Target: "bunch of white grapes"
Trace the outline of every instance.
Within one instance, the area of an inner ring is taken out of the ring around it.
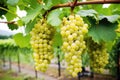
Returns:
[[[38,70],[44,72],[46,71],[51,60],[54,56],[53,51],[53,50],[52,46],[54,33],[55,31],[53,27],[47,24],[46,20],[40,20],[42,21],[38,21],[35,25],[31,32],[30,31],[31,37],[31,43],[30,41],[33,51],[34,51],[33,56],[35,63],[36,70]]]
[[[120,24],[119,22],[118,27],[115,31],[119,33],[120,33]]]
[[[78,15],[70,15],[68,18],[66,17],[63,18],[63,22],[61,26],[61,33],[63,42],[62,49],[62,50],[65,54],[65,59],[67,63],[67,69],[70,74],[74,77],[76,77],[79,71],[80,73],[82,70],[82,64],[81,55],[86,47],[84,39],[84,37],[86,34],[87,32],[88,34],[88,25],[84,23],[83,19]]]
[[[109,53],[108,55],[106,47],[104,43],[99,43],[101,44],[96,43],[93,41],[89,41],[89,50],[88,48],[89,52],[88,50],[90,57],[90,65],[93,71],[97,73],[103,73],[104,72],[104,68],[108,62],[109,57]]]

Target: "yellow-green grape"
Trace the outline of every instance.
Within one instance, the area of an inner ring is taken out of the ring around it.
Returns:
[[[53,54],[53,50],[52,45],[53,41],[54,31],[55,31],[53,27],[47,24],[48,23],[44,20],[40,20],[42,21],[37,22],[31,32],[30,31],[31,37],[31,41],[30,41],[33,51],[34,51],[33,56],[35,62],[36,70],[41,70],[39,71],[45,72],[47,70],[48,66],[49,62],[50,64],[51,58],[52,60],[54,56]]]
[[[81,55],[86,47],[84,39],[84,37],[88,31],[88,25],[84,23],[83,18],[78,15],[70,15],[68,18],[64,17],[63,20],[63,22],[61,26],[61,33],[63,41],[62,49],[65,54],[65,59],[67,63],[67,69],[70,74],[74,77],[76,77],[79,71],[80,73],[82,70],[82,64]]]
[[[119,33],[120,33],[120,24],[119,22],[118,27],[115,31]]]
[[[90,55],[90,65],[94,72],[99,73],[103,73],[104,72],[104,68],[108,62],[109,57],[109,53],[108,55],[107,50],[104,43],[102,43],[98,44],[91,40],[89,40],[89,46],[88,44],[89,48],[88,46],[89,50],[88,48],[89,51],[88,51]]]

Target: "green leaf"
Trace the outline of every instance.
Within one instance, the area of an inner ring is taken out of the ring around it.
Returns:
[[[15,6],[19,1],[20,0],[7,0],[7,4],[12,5],[10,6]]]
[[[32,20],[33,21],[40,13],[40,12],[42,8],[40,5],[38,6],[34,9],[33,9],[28,10],[27,14],[28,13],[25,17],[22,18],[23,23],[24,21],[26,25],[28,23]]]
[[[9,29],[14,30],[14,29],[18,29],[18,25],[16,24],[8,24]]]
[[[72,0],[60,0],[61,4],[62,3],[72,2]],[[56,1],[57,1],[58,0],[56,0]]]
[[[98,24],[95,24],[94,20],[91,24],[91,26],[89,30],[89,36],[91,36],[94,41],[99,43],[99,42],[103,41],[107,42],[115,40],[116,36],[116,34],[115,30],[117,27],[117,23],[111,23],[109,22],[105,19],[101,20]],[[92,21],[92,20],[91,19],[91,21]]]
[[[47,5],[43,5],[43,8],[46,10],[50,9],[52,6],[53,5],[52,0],[46,0],[43,2]]]
[[[24,47],[28,47],[29,49],[30,45],[30,42],[29,44],[30,40],[30,35],[27,35],[25,36],[21,33],[17,33],[19,34],[15,34],[13,37],[14,41],[15,39],[16,44],[22,48]]]
[[[34,9],[38,7],[39,6],[41,5],[36,1],[38,0],[27,0],[28,4],[29,3],[30,6]],[[27,1],[25,0],[23,0],[25,1]]]
[[[22,20],[18,20],[17,22],[18,26],[23,26],[23,24]]]
[[[52,3],[55,5],[59,4],[61,1],[62,0],[52,0]]]
[[[61,32],[56,32],[54,38],[53,46],[56,47],[60,47],[62,44],[62,37],[60,33]]]
[[[10,21],[14,19],[15,17],[16,19],[16,15],[12,14],[8,12],[8,14],[7,12],[5,16],[8,22],[9,21]]]
[[[89,54],[88,53],[84,53],[83,55],[82,53],[82,62],[83,66],[89,66],[90,60],[89,62],[90,57],[89,59]]]
[[[99,20],[105,19],[106,18],[109,22],[113,23],[117,21],[119,18],[120,20],[120,16],[118,15],[107,16],[101,15],[100,17],[99,15]]]
[[[59,17],[61,13],[61,10],[55,10],[53,11],[48,15],[47,22],[53,26],[59,26],[61,23],[61,21]]]
[[[81,10],[76,13],[79,15],[85,17],[89,16],[90,17],[95,17],[93,18],[97,19],[97,14],[98,14],[95,10],[91,9],[89,10]]]
[[[95,5],[91,5],[91,8],[98,12],[98,14],[100,10],[101,12],[103,8],[103,4],[93,4]]]
[[[36,23],[36,20],[32,21],[30,21],[26,26],[25,30],[26,34],[30,34],[29,33],[32,29],[33,28],[35,23]]]
[[[110,9],[108,5],[108,7],[103,7],[103,4],[98,4],[96,5],[92,5],[92,9],[95,9],[99,14],[100,15],[112,15],[112,9]]]
[[[119,14],[120,16],[120,5],[116,4],[112,4],[108,7],[112,10],[112,14]]]
[[[17,8],[12,6],[8,6],[8,10],[9,9],[5,16],[8,22],[9,21],[10,21],[17,17],[16,10],[17,12]]]

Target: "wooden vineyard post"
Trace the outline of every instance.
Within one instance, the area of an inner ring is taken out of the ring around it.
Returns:
[[[78,80],[81,80],[81,77],[86,77],[87,76],[88,78],[88,75],[90,79],[86,79],[89,80],[94,80],[94,73],[89,71],[85,70],[85,67],[82,67],[82,72],[78,72]]]
[[[120,46],[118,46],[117,57],[117,80],[120,80],[120,49],[119,51],[120,47],[119,49]],[[119,44],[119,43],[118,42],[118,44]]]
[[[12,67],[11,60],[11,55],[9,53],[9,68],[11,71]]]
[[[78,72],[78,80],[81,80],[81,76],[82,78],[84,76],[83,73],[84,71],[85,73],[85,68],[83,66],[82,68],[82,72]]]
[[[35,70],[35,66],[34,65],[35,76],[36,80],[38,77],[38,73],[36,69]]]
[[[18,72],[21,72],[20,61],[20,56],[18,52],[17,56],[18,60]]]
[[[5,55],[3,53],[3,59],[2,57],[3,63],[3,67],[7,66],[5,64]]]
[[[92,80],[94,80],[94,72],[91,72],[91,77],[90,75],[91,79]]]
[[[120,36],[116,45],[115,44],[116,48],[116,52],[115,50],[116,54],[116,66],[117,64],[116,69],[117,69],[116,74],[117,79],[115,80],[120,80]]]
[[[78,80],[80,80],[80,72],[78,72]]]
[[[58,64],[58,75],[60,78],[61,74],[61,67],[60,60],[59,49],[59,45],[57,51]]]

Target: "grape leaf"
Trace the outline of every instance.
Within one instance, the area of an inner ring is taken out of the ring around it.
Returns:
[[[59,4],[61,0],[52,0],[52,3],[55,5]]]
[[[28,2],[30,6],[34,9],[38,7],[39,5],[40,7],[40,5],[37,0],[29,0],[26,2]],[[27,0],[23,0],[25,1]]]
[[[108,7],[112,10],[112,14],[119,14],[120,16],[120,5],[116,4],[112,4]]]
[[[8,22],[9,21],[10,21],[14,19],[15,17],[16,19],[16,15],[12,14],[8,12],[5,14],[5,16]]]
[[[59,17],[61,13],[61,10],[57,10],[59,9],[53,11],[48,15],[47,22],[53,26],[59,26],[61,23],[61,21]]]
[[[62,37],[59,32],[56,32],[54,38],[53,46],[55,47],[59,47],[58,46],[60,47],[62,44]]]
[[[91,28],[90,26],[89,33],[88,32],[89,36],[91,36],[94,41],[99,43],[99,42],[103,41],[107,42],[112,41],[116,38],[116,34],[115,30],[117,27],[117,23],[111,23],[105,19],[104,19],[100,20],[101,21],[97,24],[93,21],[91,19],[92,24],[91,22]]]
[[[15,6],[19,1],[20,0],[7,0],[7,4],[12,5],[10,6]]]
[[[36,20],[32,21],[30,21],[26,26],[25,31],[27,35],[30,31],[31,31],[34,26],[34,25],[36,22]]]
[[[40,12],[42,8],[40,5],[38,6],[34,9],[27,10],[29,11],[27,12],[28,14],[24,17],[22,19],[23,22],[25,22],[25,24],[29,23],[31,19],[33,21],[40,13]]]
[[[25,37],[22,33],[18,33],[14,35],[13,38],[15,40],[16,44],[22,48],[27,47],[29,48],[30,46],[30,42],[29,44],[30,40],[30,35],[26,35]]]
[[[85,17],[89,16],[90,17],[94,17],[97,21],[97,14],[98,14],[95,10],[91,9],[87,10],[81,10],[76,13],[79,15]]]
[[[9,29],[14,30],[14,29],[18,29],[18,25],[16,24],[8,24]]]
[[[9,21],[10,21],[17,17],[16,10],[17,12],[17,8],[12,6],[8,6],[8,10],[9,9],[5,16],[8,22]]]
[[[43,8],[46,10],[50,9],[53,5],[52,0],[46,0],[43,2],[47,5],[43,5]]]
[[[110,9],[108,5],[108,7],[102,7],[105,5],[101,4],[96,4],[98,5],[92,5],[92,9],[96,10],[97,11],[99,15],[112,15],[112,9]]]
[[[18,26],[23,26],[23,24],[22,20],[18,20],[17,22]]]
[[[101,20],[105,18],[110,22],[113,23],[117,21],[119,18],[120,20],[120,16],[118,15],[107,16],[101,15],[100,17],[99,15],[99,20]]]

